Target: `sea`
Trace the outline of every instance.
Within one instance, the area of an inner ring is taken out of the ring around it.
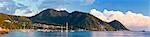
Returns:
[[[92,31],[90,32],[10,32],[6,34],[1,34],[0,37],[150,37],[150,32],[138,32],[124,31]]]

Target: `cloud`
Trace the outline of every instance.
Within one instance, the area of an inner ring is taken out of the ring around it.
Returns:
[[[0,7],[1,5],[0,10],[1,13],[9,14],[13,14],[14,13],[16,9],[21,9],[19,8],[25,9],[25,7],[24,6],[20,7],[19,7],[15,4],[18,4],[11,0],[0,0]]]
[[[82,6],[90,5],[94,3],[95,0],[0,0],[0,12],[8,14],[14,14],[19,13],[17,11],[18,9],[23,10],[23,11],[19,12],[20,16],[27,16],[25,14],[23,15],[21,14],[25,12],[22,12],[25,10],[26,12],[35,13],[34,15],[39,13],[41,11],[48,8],[53,8],[57,9],[55,8],[60,9],[62,8],[69,9],[67,10],[71,12],[72,9],[81,7]],[[27,9],[29,10],[26,10]]]
[[[16,9],[15,14],[16,15],[23,15],[24,13],[24,12],[28,11],[26,10]]]
[[[106,17],[103,15],[104,14],[100,12],[95,9],[92,9],[90,13],[91,14],[92,14],[96,17],[102,19],[100,20],[106,21]]]
[[[15,13],[13,15],[17,15],[17,16],[26,16],[29,17],[35,15],[35,13],[32,13],[33,12],[27,9],[16,9]],[[31,13],[30,13],[31,12]]]
[[[4,4],[2,3],[0,3],[0,7],[4,7]]]
[[[90,14],[91,14],[103,20],[104,21],[110,22],[110,21],[114,20],[118,20],[119,21],[125,26],[129,29],[131,30],[138,31],[145,30],[150,31],[150,28],[149,30],[150,27],[149,28],[150,25],[150,17],[149,16],[145,16],[139,13],[135,13],[131,11],[124,12],[118,11],[112,11],[114,10],[110,11],[106,10],[106,9],[103,11],[97,11],[96,9],[92,9],[90,12]]]
[[[68,10],[65,8],[55,8],[55,10],[59,11],[64,10]]]
[[[65,8],[65,9],[68,9],[69,11],[70,7],[74,8],[73,7],[80,7],[85,5],[90,5],[90,4],[93,4],[95,0],[13,0],[16,4],[17,7],[22,7],[22,4],[23,6],[27,6],[27,8],[24,9],[30,9],[32,11],[32,13],[38,14],[39,12],[42,11],[43,9],[46,9],[46,8],[62,9],[63,8],[63,9]],[[79,5],[77,6],[77,5]],[[80,6],[79,6],[80,5]]]

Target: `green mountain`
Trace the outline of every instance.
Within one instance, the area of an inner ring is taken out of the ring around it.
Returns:
[[[77,29],[81,28],[89,30],[96,30],[105,31],[103,30],[113,31],[115,29],[113,28],[109,25],[101,20],[97,18],[92,15],[91,15],[88,13],[81,12],[77,11],[75,11],[71,13],[70,14],[67,19],[68,23],[74,27],[73,29]],[[107,25],[109,26],[106,26]]]
[[[128,30],[124,25],[123,27],[123,23],[122,25],[119,21],[115,20],[114,21],[107,23],[114,28],[116,29],[114,30]]]
[[[52,9],[47,9],[43,11],[36,15],[32,17],[29,18],[33,21],[31,22],[38,23],[52,24],[57,25],[65,25],[67,22],[69,25],[69,29],[75,29],[76,30],[81,29],[92,30],[107,31],[115,31],[115,28],[108,24],[108,23],[101,20],[88,13],[83,12],[75,11],[71,13],[66,12],[68,11],[62,10],[64,11],[59,11]]]
[[[68,24],[69,25],[69,29],[75,30],[84,29],[94,31],[109,31],[128,30],[128,29],[123,26],[120,22],[116,20],[108,23],[99,19],[92,15],[88,13],[83,12],[75,11],[71,13],[68,13],[68,12],[64,10],[60,11],[58,11],[54,9],[47,9],[40,12],[40,13],[34,16],[30,17],[21,16],[9,15],[0,13],[0,27],[11,29],[17,29],[24,28],[24,27],[28,29],[33,27],[33,24],[38,23],[49,25],[66,26],[64,25]]]
[[[57,25],[61,24],[65,24],[65,22],[67,18],[67,16],[70,14],[66,11],[59,11],[52,9],[48,9],[46,10],[45,10],[36,15],[32,17],[28,17],[35,23],[39,23],[52,24],[57,24]]]

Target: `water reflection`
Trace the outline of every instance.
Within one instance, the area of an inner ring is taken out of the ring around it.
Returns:
[[[113,32],[92,32],[92,37],[145,37],[145,34],[144,33],[146,32],[133,32],[125,31],[126,32],[119,31],[115,32],[117,31]],[[148,34],[147,36],[146,34],[147,37],[150,36],[150,34]]]
[[[5,37],[35,37],[33,35],[35,34],[32,32],[11,32],[2,36]]]
[[[117,31],[113,32],[109,32],[105,31],[107,32],[9,32],[8,34],[4,34],[0,35],[0,37],[149,37],[150,36],[150,32],[131,32],[127,31],[125,32],[119,31],[115,32]]]
[[[91,37],[92,33],[91,35],[91,32],[69,32],[68,35],[70,37]]]
[[[68,33],[64,32],[37,32],[33,35],[36,37],[44,37],[42,36],[47,37],[68,37]]]

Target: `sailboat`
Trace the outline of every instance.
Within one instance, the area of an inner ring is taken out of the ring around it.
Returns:
[[[66,23],[66,28],[65,32],[68,32],[68,23]]]

